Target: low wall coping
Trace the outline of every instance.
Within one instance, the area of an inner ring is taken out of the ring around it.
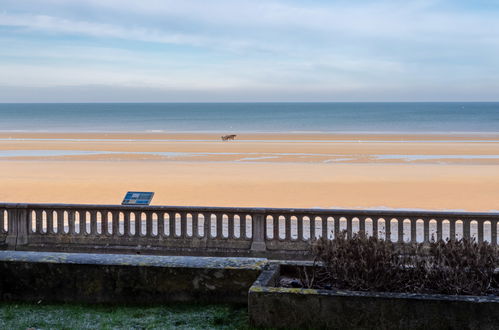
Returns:
[[[255,285],[250,288],[250,292],[279,293],[297,295],[311,295],[334,296],[339,297],[343,296],[356,297],[382,298],[399,299],[430,300],[461,301],[465,301],[477,303],[499,303],[499,297],[489,296],[479,296],[457,295],[433,294],[403,293],[381,292],[373,292],[365,291],[367,292],[342,290],[321,290],[317,289],[295,288],[273,287]]]
[[[182,211],[203,213],[207,212],[224,213],[222,212],[235,213],[258,214],[275,214],[286,215],[290,214],[317,215],[329,215],[333,213],[340,215],[367,216],[397,216],[440,217],[458,217],[462,216],[466,217],[487,218],[499,217],[499,212],[476,212],[454,211],[426,210],[382,209],[362,209],[308,208],[280,208],[258,207],[223,207],[199,206],[149,205],[145,206],[135,205],[105,204],[74,204],[52,203],[4,203],[0,203],[0,208],[13,209],[66,209],[85,210],[122,211],[126,210],[147,212],[166,211],[178,212]]]
[[[229,269],[262,270],[267,263],[267,259],[263,258],[255,258],[233,257],[228,258],[216,257],[171,256],[141,255],[113,254],[66,253],[52,252],[40,252],[10,251],[0,251],[0,261],[15,262],[40,263],[77,264],[130,266],[141,267],[185,268]]]
[[[478,303],[499,303],[499,297],[493,296],[452,295],[429,293],[411,293],[389,292],[362,291],[314,289],[310,288],[290,288],[275,286],[271,283],[271,279],[275,278],[280,271],[280,264],[276,263],[270,263],[270,266],[264,269],[253,285],[250,288],[250,292],[258,293],[285,294],[298,296],[303,295],[315,295],[343,297],[341,296],[395,299],[427,300],[442,301],[464,301]],[[304,263],[293,263],[292,261],[285,264],[290,265],[303,266]]]

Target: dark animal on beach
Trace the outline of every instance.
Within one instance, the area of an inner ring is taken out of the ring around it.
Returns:
[[[221,136],[222,141],[234,140],[236,136],[237,135],[223,135],[225,136]]]

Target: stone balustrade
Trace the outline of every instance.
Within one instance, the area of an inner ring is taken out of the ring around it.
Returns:
[[[317,237],[333,238],[337,233],[346,230],[348,237],[359,231],[403,244],[464,237],[474,237],[478,242],[487,241],[497,246],[499,213],[443,212],[376,210],[297,209],[153,206],[89,205],[59,204],[20,204],[2,203],[0,207],[0,245],[5,249],[84,252],[107,252],[184,255],[235,256],[263,256],[271,258],[307,258],[310,242]]]

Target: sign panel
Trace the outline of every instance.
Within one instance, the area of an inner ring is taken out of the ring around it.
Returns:
[[[149,205],[154,195],[154,192],[139,192],[129,191],[125,196],[122,205]]]

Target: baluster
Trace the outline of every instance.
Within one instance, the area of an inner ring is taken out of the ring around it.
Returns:
[[[71,235],[75,235],[76,234],[75,221],[75,210],[68,210],[68,223],[69,229],[68,233]]]
[[[33,231],[33,214],[31,209],[26,209],[27,223],[28,224],[27,233],[28,235],[32,233]],[[3,233],[4,231],[3,223],[1,218],[4,210],[0,209],[0,233]]]
[[[398,227],[398,243],[403,243],[404,241],[404,220],[406,219],[400,218],[397,219]]]
[[[90,233],[88,232],[87,231],[86,220],[87,216],[87,212],[82,210],[78,210],[79,216],[80,235],[87,235]]]
[[[90,215],[91,235],[96,235],[98,234],[97,229],[97,211],[90,211]]]
[[[132,212],[134,213],[135,223],[135,236],[138,237],[142,236],[142,212]]]
[[[80,235],[85,235],[87,234],[86,223],[86,211],[81,210],[77,210],[78,214],[79,221],[79,225]]]
[[[47,233],[52,234],[54,233],[53,222],[53,210],[49,210],[51,211],[46,211],[47,223]]]
[[[455,240],[456,238],[456,219],[449,219],[450,222],[449,226],[449,232],[450,240]]]
[[[442,218],[439,218],[435,219],[437,222],[437,240],[440,241],[442,240],[443,236],[443,223],[444,219]]]
[[[391,218],[387,217],[385,219],[384,217],[385,223],[385,240],[387,241],[391,241]]]
[[[379,218],[375,217],[372,218],[373,233],[373,237],[377,238],[379,235],[378,228],[378,224]],[[335,220],[335,225],[336,223],[336,218]],[[336,236],[336,231],[335,234]]]
[[[471,220],[469,219],[463,219],[463,237],[467,239],[470,239],[470,230]]]
[[[157,215],[158,227],[158,236],[165,237],[165,212],[161,212],[161,213]]]
[[[234,227],[234,214],[229,214],[228,217],[228,237],[229,239],[233,239],[235,238]]]
[[[251,234],[251,239],[253,239],[253,232],[256,230],[255,227],[256,226],[255,223],[256,220],[255,215],[251,215],[248,222],[250,229],[249,227],[250,236]]]
[[[130,211],[126,210],[124,212],[123,210],[124,224],[124,236],[127,237],[131,237],[131,228],[130,215]]]
[[[291,241],[291,219],[290,215],[285,215],[285,240],[287,241]]]
[[[64,210],[58,210],[56,211],[57,215],[57,233],[60,234],[64,235],[65,234],[64,217]]]
[[[280,238],[279,234],[280,230],[279,225],[279,217],[275,215],[272,215],[273,221],[273,239],[275,240],[279,240]]]
[[[247,223],[246,214],[241,214],[240,217],[240,231],[241,239],[247,239],[246,230],[246,225]],[[253,216],[252,214],[252,218],[253,220]]]
[[[210,232],[209,230],[210,236],[208,236],[212,239],[217,238],[217,215],[212,213],[210,213],[210,217],[208,218],[210,225]],[[215,222],[215,229],[213,229],[213,219]]]
[[[144,237],[149,237],[151,234],[148,227],[149,212],[140,212],[141,226],[141,236]],[[152,230],[152,225],[150,229]]]
[[[305,240],[304,239],[303,232],[303,224],[304,224],[303,220],[304,216],[303,215],[299,215],[298,217],[297,215],[297,231],[298,235],[297,239],[301,241]]]
[[[146,212],[146,232],[145,236],[148,237],[152,237],[153,235],[153,230],[152,224],[153,226],[153,221],[152,212]]]
[[[498,220],[496,219],[492,219],[491,222],[491,237],[492,245],[496,246],[497,244],[498,246],[497,237],[497,224]]]
[[[207,213],[205,213],[204,216],[204,237],[209,239],[210,237],[211,239],[211,214]]]
[[[101,217],[101,231],[103,236],[107,236],[109,235],[108,220],[108,212],[106,211],[100,211]]]
[[[169,223],[170,233],[169,233],[171,238],[177,237],[176,232],[176,214],[174,211],[173,213],[169,213]],[[205,214],[205,231],[206,229],[206,219],[207,219]],[[206,231],[205,232],[206,234]],[[209,231],[208,232],[209,234]]]
[[[425,218],[424,220],[423,218],[424,224],[424,242],[429,243],[430,239],[429,232],[429,224],[430,220],[429,218]]]
[[[199,231],[199,214],[197,213],[193,213],[191,214],[192,218],[192,237],[200,238]]]
[[[417,218],[410,218],[411,236],[411,240],[410,238],[411,243],[416,243],[417,241]]]
[[[366,217],[358,217],[359,223],[359,232],[360,232],[364,234],[366,234],[365,225]]]
[[[216,237],[214,238],[221,239],[223,238],[223,214],[217,213],[216,216]]]
[[[158,214],[158,236],[165,237],[165,212],[162,212]]]
[[[311,215],[307,217],[309,217],[310,236],[310,240],[314,240],[315,238],[315,217]]]
[[[334,237],[337,238],[340,232],[340,228],[341,216],[336,216],[338,217],[334,217]]]
[[[484,234],[484,219],[477,219],[478,231],[478,241],[479,243],[483,242]]]
[[[121,236],[120,231],[119,233],[120,217],[120,212],[118,211],[112,211],[112,235],[118,237],[116,236]]]
[[[181,222],[180,227],[181,231],[180,236],[182,238],[186,238],[187,236],[187,213],[185,212],[181,212],[180,215],[180,220]]]
[[[36,217],[36,223],[35,221],[36,230],[35,228],[36,233],[40,234],[43,233],[43,211],[41,210],[37,210],[35,211]]]
[[[322,235],[323,239],[327,239],[328,237],[328,228],[327,230],[328,224],[328,218],[327,216],[323,216],[321,217],[322,227]]]
[[[353,217],[347,217],[347,236],[348,238],[352,238],[353,236]]]

